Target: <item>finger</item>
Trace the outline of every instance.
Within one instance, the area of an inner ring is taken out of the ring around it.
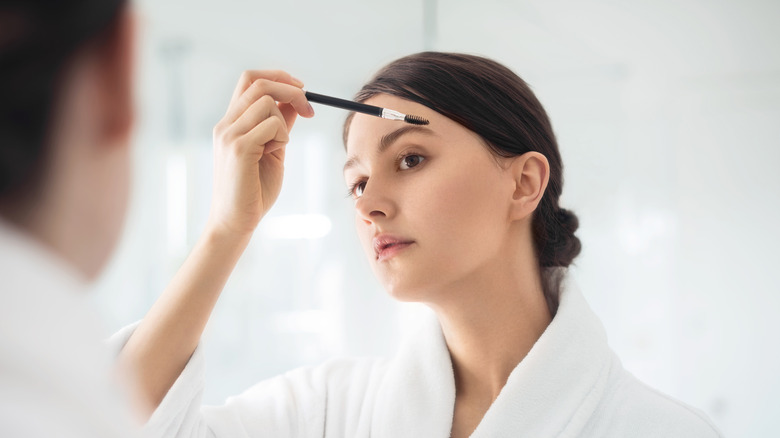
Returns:
[[[284,161],[286,150],[286,146],[284,146],[274,151],[271,155],[279,161],[283,163]]]
[[[286,84],[271,81],[264,79],[258,79],[251,84],[231,107],[230,107],[222,121],[229,124],[234,121],[256,101],[267,95],[271,96],[275,101],[290,104],[295,109],[297,113],[307,117],[313,116],[314,111],[306,98],[302,89]]]
[[[251,154],[262,155],[267,144],[274,142],[285,144],[289,141],[289,136],[285,128],[284,121],[277,116],[268,118],[241,137],[239,143],[243,147],[247,148],[246,152]]]
[[[230,104],[232,106],[235,101],[258,79],[265,79],[277,82],[288,84],[299,88],[303,88],[304,84],[299,80],[293,77],[287,72],[280,70],[246,70],[241,75],[232,96]]]
[[[285,119],[282,113],[271,96],[266,95],[252,104],[228,129],[228,136],[237,137],[245,134],[269,117],[277,117],[284,121]],[[287,127],[285,122],[285,130],[288,131]]]
[[[264,157],[266,155],[273,154],[276,152],[280,152],[284,150],[284,149],[287,144],[286,142],[272,141],[266,144],[263,153]]]

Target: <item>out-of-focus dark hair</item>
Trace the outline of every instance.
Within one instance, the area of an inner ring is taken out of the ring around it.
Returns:
[[[62,77],[69,63],[80,49],[93,42],[99,42],[112,28],[126,0],[0,0],[0,199],[28,191],[35,185],[45,164],[49,130],[60,89]]]
[[[558,206],[563,184],[563,166],[556,139],[546,112],[527,84],[507,67],[484,57],[453,53],[423,52],[398,59],[381,69],[357,94],[355,100],[363,102],[378,94],[389,94],[421,104],[453,120],[479,135],[495,155],[501,157],[515,157],[534,150],[548,158],[550,169],[549,183],[533,218],[533,239],[542,278],[545,296],[552,313],[557,311],[560,283],[562,278],[560,269],[549,269],[569,266],[581,250],[580,240],[574,234],[578,227],[578,220],[575,214]],[[344,135],[345,145],[352,116],[345,123]]]

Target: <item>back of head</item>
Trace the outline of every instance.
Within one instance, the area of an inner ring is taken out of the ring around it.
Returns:
[[[63,73],[74,56],[81,48],[93,41],[99,40],[121,10],[124,0],[0,0],[0,202],[9,198],[29,195],[35,188],[45,164],[49,131]]]
[[[552,268],[568,266],[580,252],[580,241],[574,234],[578,226],[577,216],[558,206],[563,184],[563,165],[551,124],[544,109],[527,84],[507,67],[484,57],[454,53],[424,52],[398,59],[383,68],[357,93],[356,100],[362,102],[378,94],[392,95],[424,105],[453,120],[479,135],[494,154],[501,157],[513,157],[532,151],[539,152],[547,158],[550,166],[550,176],[547,189],[533,217],[533,238],[547,300],[553,314],[557,308],[560,277],[557,270]],[[349,126],[349,119],[345,128],[345,141]]]

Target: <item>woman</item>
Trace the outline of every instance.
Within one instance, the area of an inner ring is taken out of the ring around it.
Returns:
[[[390,294],[399,300],[424,302],[437,317],[421,328],[392,361],[343,360],[294,371],[254,386],[221,407],[199,408],[203,359],[196,345],[224,281],[249,237],[279,191],[284,135],[262,145],[243,141],[256,123],[292,124],[292,109],[286,104],[277,109],[272,100],[299,103],[302,92],[294,86],[276,83],[242,83],[225,117],[215,129],[217,172],[229,173],[236,163],[243,182],[216,176],[217,189],[208,230],[175,280],[134,332],[128,328],[118,341],[129,337],[122,356],[138,373],[149,404],[157,407],[148,427],[166,436],[347,436],[402,437],[590,436],[597,437],[666,436],[707,437],[720,435],[701,413],[646,387],[628,374],[608,347],[603,328],[574,285],[567,280],[565,269],[579,253],[576,216],[557,205],[562,187],[562,163],[547,115],[526,84],[506,67],[481,57],[427,52],[399,59],[382,69],[358,94],[356,100],[427,118],[431,123],[424,127],[401,124],[361,114],[350,115],[344,128],[347,160],[343,172],[356,206],[356,228],[373,269]]]

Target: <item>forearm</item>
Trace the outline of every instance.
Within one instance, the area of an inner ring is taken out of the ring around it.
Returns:
[[[285,147],[289,139],[289,132],[298,114],[313,117],[313,112],[301,88],[303,84],[284,71],[244,71],[225,115],[214,128],[214,184],[208,227],[179,271],[130,338],[120,354],[119,365],[132,389],[134,401],[147,417],[155,410],[183,370],[199,342],[205,326],[225,284],[259,222],[272,206],[279,194],[283,176]]]
[[[184,368],[200,340],[202,333],[219,296],[228,278],[249,241],[251,235],[231,235],[207,230],[201,237],[191,253],[168,286],[135,331],[120,354],[120,367],[131,374],[137,398],[146,414],[150,414],[158,405]]]

